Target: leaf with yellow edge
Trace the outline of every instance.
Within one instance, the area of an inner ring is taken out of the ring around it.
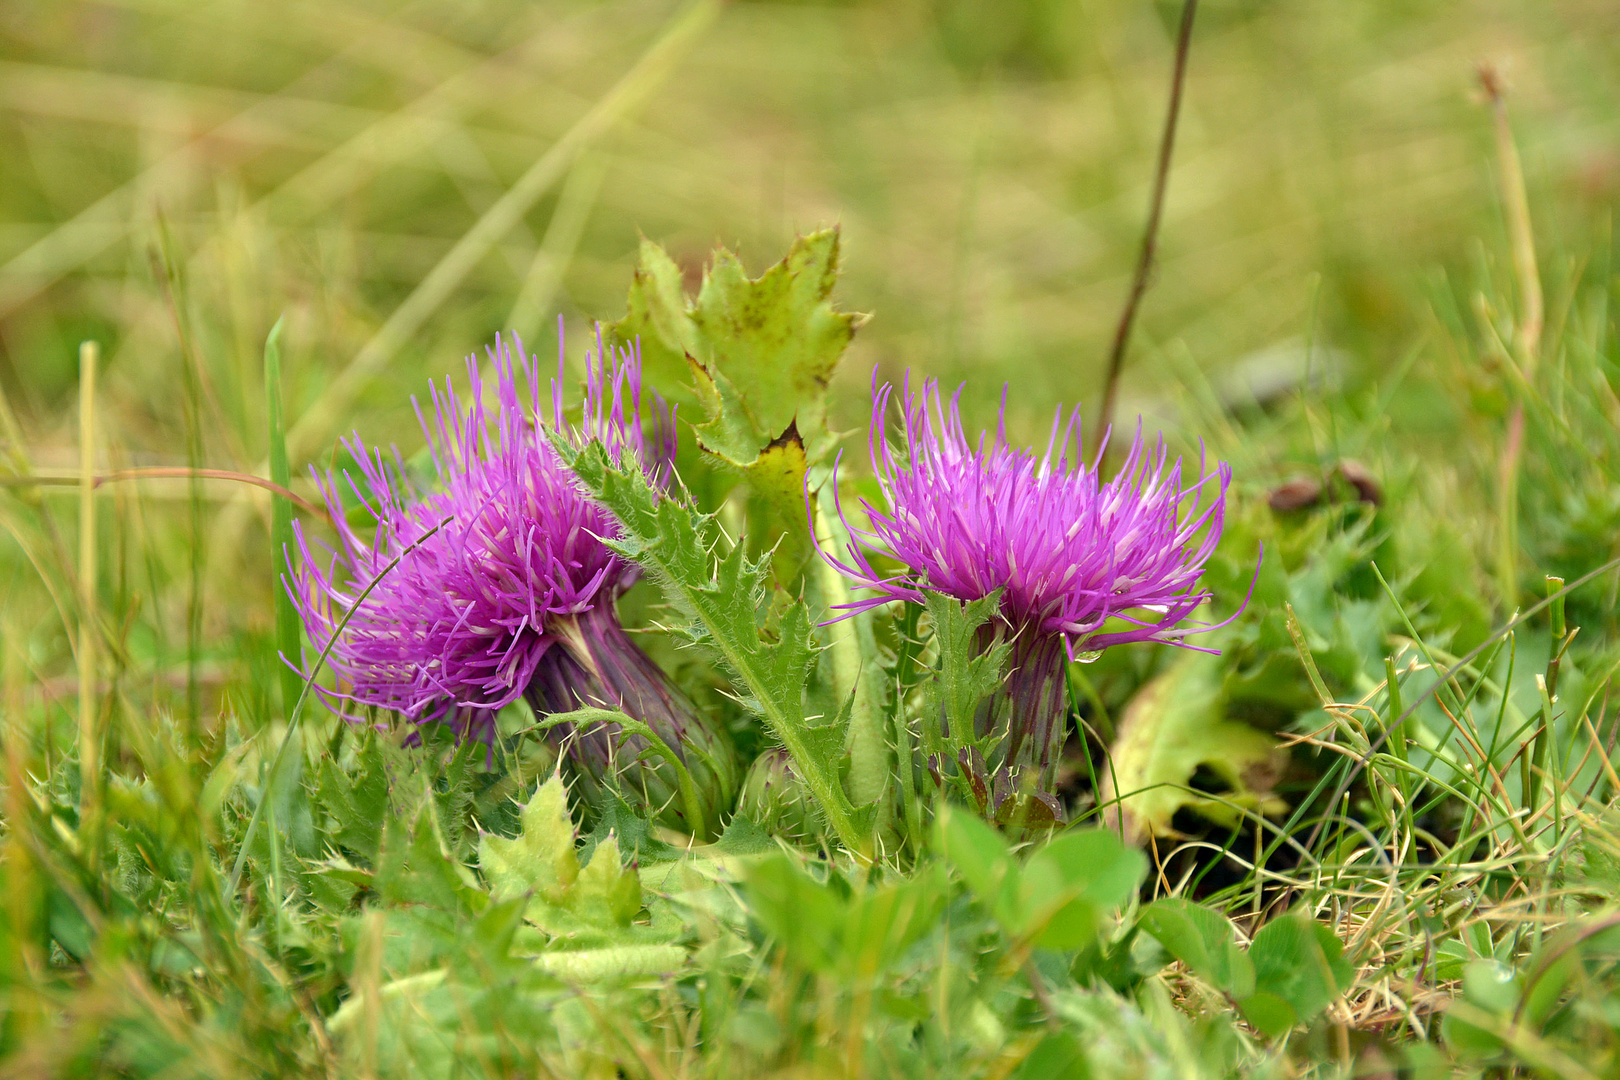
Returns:
[[[1140,842],[1149,835],[1172,835],[1171,819],[1178,809],[1190,808],[1218,823],[1232,825],[1242,810],[1276,814],[1286,807],[1272,792],[1287,759],[1274,736],[1225,716],[1219,657],[1188,652],[1141,689],[1126,709],[1111,755],[1112,763],[1099,800],[1113,826],[1118,828],[1122,814],[1127,842]],[[1218,777],[1228,790],[1205,796],[1188,786],[1201,767]]]

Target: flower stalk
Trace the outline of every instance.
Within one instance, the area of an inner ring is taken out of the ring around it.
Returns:
[[[516,340],[491,349],[492,388],[469,359],[470,394],[465,406],[449,383],[433,392],[433,421],[422,420],[441,485],[420,492],[406,479],[402,465],[354,438],[347,444],[361,472],[344,483],[377,523],[368,536],[348,522],[336,478],[318,478],[340,540],[336,550],[313,543],[295,523],[300,562],[289,587],[314,647],[329,651],[338,686],[323,691],[339,712],[360,721],[355,705],[394,710],[416,724],[446,723],[462,738],[492,741],[498,712],[522,696],[541,714],[589,707],[622,711],[677,750],[705,796],[701,820],[693,821],[670,765],[649,756],[644,738],[598,723],[588,730],[554,731],[583,787],[598,798],[605,787],[620,786],[671,825],[705,837],[729,809],[738,784],[733,747],[628,636],[618,621],[615,600],[639,578],[640,568],[608,546],[622,531],[611,513],[589,497],[553,445],[598,442],[613,461],[633,464],[661,489],[672,479],[673,424],[658,438],[643,430],[639,356],[634,347],[608,351],[600,340],[586,359],[586,395],[577,427],[564,419],[560,333],[558,375],[551,383],[550,417],[542,411],[538,367]],[[387,563],[392,571],[363,597],[356,590]]]
[[[955,396],[946,407],[936,382],[926,381],[918,394],[906,383],[901,394],[899,439],[886,434],[894,387],[874,385],[869,450],[882,498],[860,501],[867,527],[852,525],[833,497],[849,540],[841,545],[817,545],[825,561],[865,595],[843,606],[843,618],[897,601],[921,605],[929,592],[967,602],[998,595],[996,616],[977,631],[980,656],[999,644],[1010,645],[1005,678],[975,712],[971,752],[962,732],[954,733],[965,780],[983,803],[1000,805],[1014,794],[1034,795],[1049,806],[1067,732],[1067,664],[1114,645],[1149,641],[1194,648],[1186,638],[1224,626],[1188,623],[1194,611],[1211,598],[1200,577],[1220,537],[1231,470],[1201,462],[1197,477],[1183,484],[1182,462],[1171,458],[1162,440],[1150,447],[1137,430],[1118,475],[1105,482],[1098,471],[1106,445],[1088,462],[1079,455],[1079,411],[1057,411],[1044,454],[1008,444],[1003,418],[994,435],[968,440]]]

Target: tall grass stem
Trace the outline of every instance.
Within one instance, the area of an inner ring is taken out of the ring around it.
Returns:
[[[291,501],[283,497],[273,497],[271,501],[272,518],[271,539],[272,586],[275,599],[275,643],[283,712],[289,717],[300,691],[302,680],[292,665],[299,660],[300,633],[298,617],[283,580],[293,542]],[[264,375],[267,406],[268,448],[271,481],[284,490],[290,486],[290,470],[285,438],[280,341],[285,317],[278,319],[267,336],[264,348]]]
[[[98,827],[101,779],[101,740],[97,678],[97,534],[95,488],[97,370],[99,362],[99,344],[87,340],[79,346],[79,508],[78,575],[80,610],[77,658],[78,694],[78,732],[81,792],[80,801],[80,827],[93,846]]]
[[[1148,218],[1144,231],[1142,246],[1130,288],[1111,345],[1105,377],[1103,399],[1097,422],[1090,431],[1088,442],[1093,453],[1102,445],[1102,439],[1112,424],[1118,396],[1118,388],[1133,326],[1142,299],[1150,284],[1184,86],[1192,34],[1198,0],[1184,0],[1171,83],[1171,92],[1156,164]]]
[[[721,0],[692,0],[676,14],[634,66],[512,185],[452,247],[329,384],[324,394],[304,412],[287,433],[288,453],[302,457],[328,436],[334,423],[348,412],[358,397],[406,341],[444,303],[477,264],[568,171],[582,151],[602,137],[650,96],[721,10]]]
[[[1492,110],[1502,200],[1510,234],[1516,276],[1519,286],[1521,309],[1515,326],[1514,343],[1525,386],[1534,387],[1544,316],[1544,303],[1538,267],[1529,205],[1521,164],[1505,107],[1505,90],[1500,74],[1490,66],[1482,66],[1478,75]],[[1518,516],[1518,488],[1525,429],[1525,411],[1522,389],[1510,412],[1499,468],[1497,572],[1502,601],[1509,610],[1517,606]]]

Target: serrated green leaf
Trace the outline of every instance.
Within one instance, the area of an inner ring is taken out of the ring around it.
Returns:
[[[658,246],[644,240],[624,319],[609,329],[620,342],[641,339],[644,363],[660,374],[671,374],[677,357],[689,358],[697,399],[707,417],[696,429],[703,447],[749,473],[750,480],[770,493],[795,500],[801,497],[805,462],[815,463],[829,452],[836,439],[826,428],[827,385],[861,318],[835,310],[828,300],[837,277],[840,238],[835,228],[799,237],[785,258],[756,279],[750,279],[736,256],[724,249],[717,251],[694,300],[685,296],[680,269]],[[765,451],[774,444],[799,447],[797,452],[762,461]]]
[[[687,358],[702,350],[690,314],[681,269],[657,243],[643,237],[640,243],[639,259],[628,294],[626,317],[606,329],[619,343],[628,344],[639,341],[644,370],[651,381],[659,386],[673,388],[684,382],[690,374]]]
[[[472,891],[456,870],[459,865],[450,855],[438,829],[437,817],[431,805],[424,805],[408,823],[404,818],[393,818],[386,825],[373,886],[384,903],[422,905],[440,912],[464,913],[469,910],[468,899]]]
[[[731,819],[722,835],[711,848],[717,854],[736,857],[758,855],[777,849],[769,834],[757,824],[748,818],[738,814]]]
[[[580,872],[568,897],[570,907],[592,921],[609,921],[621,927],[629,925],[642,906],[640,882],[635,870],[623,867],[617,839],[611,836],[596,847],[590,861]]]
[[[331,841],[374,862],[377,858],[384,823],[389,817],[389,787],[386,764],[377,738],[368,732],[362,739],[356,758],[356,768],[348,772],[329,756],[322,757],[317,776],[316,802],[325,812],[327,834]]]
[[[575,850],[575,833],[568,813],[566,789],[559,773],[554,775],[539,787],[521,814],[522,834],[512,840],[486,833],[479,841],[479,864],[490,884],[493,896],[503,898],[534,892],[552,903],[560,903],[579,875],[580,869]]]
[[[683,851],[651,835],[649,822],[638,814],[618,793],[610,789],[604,792],[602,805],[598,807],[596,825],[578,854],[581,859],[592,857],[595,849],[610,837],[616,837],[618,845],[642,866],[681,859]]]
[[[959,796],[987,812],[989,808],[986,777],[966,775],[960,764],[961,755],[977,750],[980,743],[975,726],[980,703],[997,690],[1010,645],[1001,641],[983,650],[979,632],[997,612],[1000,591],[967,603],[930,591],[924,593],[925,606],[933,625],[939,666],[927,689],[927,721],[921,726],[924,750],[936,759],[956,784]]]

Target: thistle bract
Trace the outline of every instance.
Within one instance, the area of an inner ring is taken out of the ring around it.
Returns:
[[[929,380],[916,395],[907,382],[902,394],[898,445],[885,433],[893,387],[874,385],[869,448],[882,499],[862,501],[867,527],[847,523],[852,540],[843,551],[821,554],[867,595],[847,606],[847,614],[899,600],[921,603],[926,589],[969,602],[999,591],[999,621],[984,628],[985,646],[997,637],[1012,644],[1004,687],[979,711],[977,738],[1004,731],[997,757],[986,763],[995,780],[983,789],[1051,791],[1065,735],[1065,662],[1113,645],[1139,641],[1185,644],[1186,637],[1215,627],[1183,624],[1211,596],[1198,582],[1220,536],[1230,471],[1223,463],[1184,483],[1181,460],[1172,461],[1162,440],[1148,447],[1138,431],[1115,478],[1103,481],[1096,461],[1082,461],[1078,451],[1079,411],[1057,411],[1044,454],[1007,444],[1004,417],[995,435],[969,442],[955,398],[944,404],[936,382]]]
[[[774,834],[799,842],[809,841],[821,833],[822,827],[816,816],[815,801],[786,748],[776,747],[766,750],[753,761],[744,778],[738,804],[738,813]]]
[[[538,366],[515,340],[490,349],[491,380],[469,359],[470,394],[465,406],[448,380],[432,390],[433,419],[421,418],[441,487],[428,493],[408,482],[401,462],[352,438],[346,442],[361,474],[342,479],[374,525],[364,530],[348,524],[335,477],[320,482],[338,532],[338,547],[324,550],[297,532],[300,565],[290,587],[316,651],[327,649],[338,685],[327,696],[353,720],[355,705],[395,710],[417,724],[447,722],[462,736],[490,740],[497,711],[524,694],[544,713],[587,704],[622,710],[644,722],[681,754],[712,800],[710,818],[728,806],[736,785],[732,747],[722,733],[711,732],[688,700],[627,636],[618,622],[614,601],[637,579],[640,569],[607,546],[620,532],[610,512],[587,497],[548,440],[600,441],[615,462],[630,457],[660,486],[669,483],[674,448],[672,423],[655,439],[642,429],[639,357],[633,349],[586,354],[586,395],[578,427],[564,420],[561,375],[550,383],[550,421],[543,418]],[[682,813],[668,769],[642,758],[643,740],[614,732],[574,733],[552,729],[593,783],[615,770],[676,821]],[[689,830],[705,831],[705,822],[682,822]]]

